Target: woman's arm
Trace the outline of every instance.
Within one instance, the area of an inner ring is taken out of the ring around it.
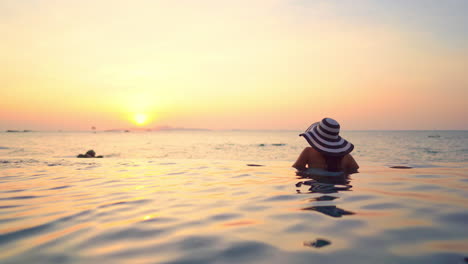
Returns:
[[[308,157],[309,147],[306,147],[299,156],[295,163],[291,166],[293,167],[300,171],[304,170],[308,167],[305,166],[308,164]]]

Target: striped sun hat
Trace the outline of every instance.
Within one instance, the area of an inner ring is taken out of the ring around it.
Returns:
[[[300,136],[303,136],[314,149],[323,154],[331,156],[341,156],[350,153],[354,149],[354,145],[339,136],[340,127],[339,123],[335,120],[330,118],[325,118],[320,121],[322,122],[317,122],[311,125],[304,133],[300,134]]]

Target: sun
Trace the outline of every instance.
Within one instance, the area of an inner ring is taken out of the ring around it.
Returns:
[[[142,126],[140,125],[145,125],[147,123],[148,119],[148,115],[141,113],[139,113],[134,115],[134,121],[136,124]]]

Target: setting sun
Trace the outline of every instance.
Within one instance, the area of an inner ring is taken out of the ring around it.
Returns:
[[[139,113],[141,114],[136,114],[134,117],[134,122],[138,125],[142,125],[146,124],[148,120],[148,116],[145,114],[143,114]]]
[[[209,0],[179,2],[146,0],[132,1],[92,0],[76,1],[0,1],[0,33],[4,36],[0,50],[0,89],[3,101],[0,105],[0,130],[87,130],[95,124],[99,130],[125,129],[130,127],[162,126],[209,129],[286,130],[302,131],[307,123],[329,116],[336,118],[349,130],[468,129],[466,101],[468,81],[465,64],[468,59],[468,34],[465,26],[468,22],[468,1],[458,0],[434,1],[394,1],[390,0],[370,1],[357,5],[352,1],[328,0],[305,1],[283,0],[247,1]]]

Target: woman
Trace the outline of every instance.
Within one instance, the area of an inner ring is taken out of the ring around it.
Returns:
[[[354,149],[354,145],[339,136],[340,126],[338,122],[330,118],[324,118],[321,122],[317,122],[311,125],[304,133],[299,135],[302,136],[306,139],[311,146],[304,149],[292,167],[293,167],[301,171],[312,168],[317,169],[321,169],[332,172],[339,172],[352,173],[356,172],[359,167],[353,157],[349,154]]]

